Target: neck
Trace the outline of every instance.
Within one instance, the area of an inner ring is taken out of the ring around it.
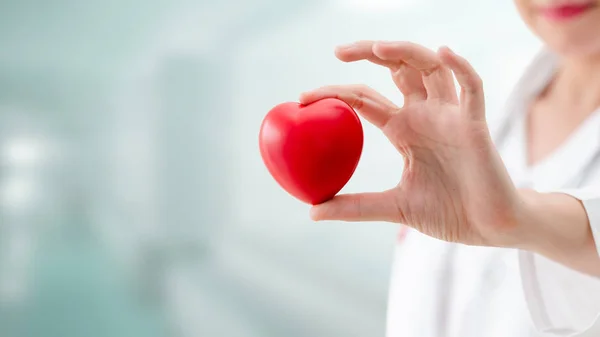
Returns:
[[[561,67],[555,79],[548,92],[551,96],[553,101],[559,104],[566,104],[574,110],[583,111],[590,113],[600,107],[600,56],[594,58],[580,59],[562,59]]]

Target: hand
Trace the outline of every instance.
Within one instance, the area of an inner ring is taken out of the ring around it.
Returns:
[[[373,90],[362,85],[327,86],[301,95],[300,102],[306,104],[328,97],[338,98],[349,104],[368,121],[380,128],[404,159],[404,168],[400,184],[384,192],[341,195],[310,209],[313,220],[382,221],[402,223],[430,236],[447,241],[474,245],[511,246],[515,240],[525,240],[519,220],[521,200],[492,142],[485,118],[484,92],[481,79],[469,63],[446,48],[440,49],[437,53],[421,46],[405,42],[384,42],[362,41],[336,49],[336,57],[345,62],[366,60],[389,69],[395,84],[405,97],[403,107],[397,106]],[[454,83],[454,76],[462,88],[459,100]]]

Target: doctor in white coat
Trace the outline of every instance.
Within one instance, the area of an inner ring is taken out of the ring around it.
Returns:
[[[299,100],[306,104],[327,97],[340,98],[355,108],[367,120],[380,128],[406,160],[400,183],[388,191],[339,196],[310,210],[314,220],[387,221],[405,224],[411,228],[398,246],[390,293],[387,337],[463,337],[600,336],[600,151],[600,1],[553,1],[517,0],[517,5],[525,21],[548,46],[533,61],[510,97],[504,121],[490,132],[486,120],[482,81],[467,61],[445,47],[436,52],[408,42],[362,41],[337,48],[336,55],[344,62],[364,60],[389,68],[395,83],[405,98],[401,108],[366,86],[328,86],[304,93]],[[459,98],[456,93],[454,76],[462,88]]]

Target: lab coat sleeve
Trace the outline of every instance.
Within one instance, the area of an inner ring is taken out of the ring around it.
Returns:
[[[522,251],[518,255],[525,298],[535,326],[539,331],[558,336],[576,336],[585,332],[600,333],[600,279],[575,271],[539,255],[528,252]],[[587,213],[598,252],[600,255],[600,189],[577,190],[558,191],[572,196],[582,201]]]

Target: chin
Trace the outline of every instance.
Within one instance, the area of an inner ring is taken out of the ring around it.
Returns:
[[[554,36],[543,40],[548,48],[562,57],[573,59],[584,59],[600,57],[600,39],[594,39],[595,41],[590,41],[590,39],[582,39],[578,37],[566,36],[561,37],[561,36],[554,35]]]

